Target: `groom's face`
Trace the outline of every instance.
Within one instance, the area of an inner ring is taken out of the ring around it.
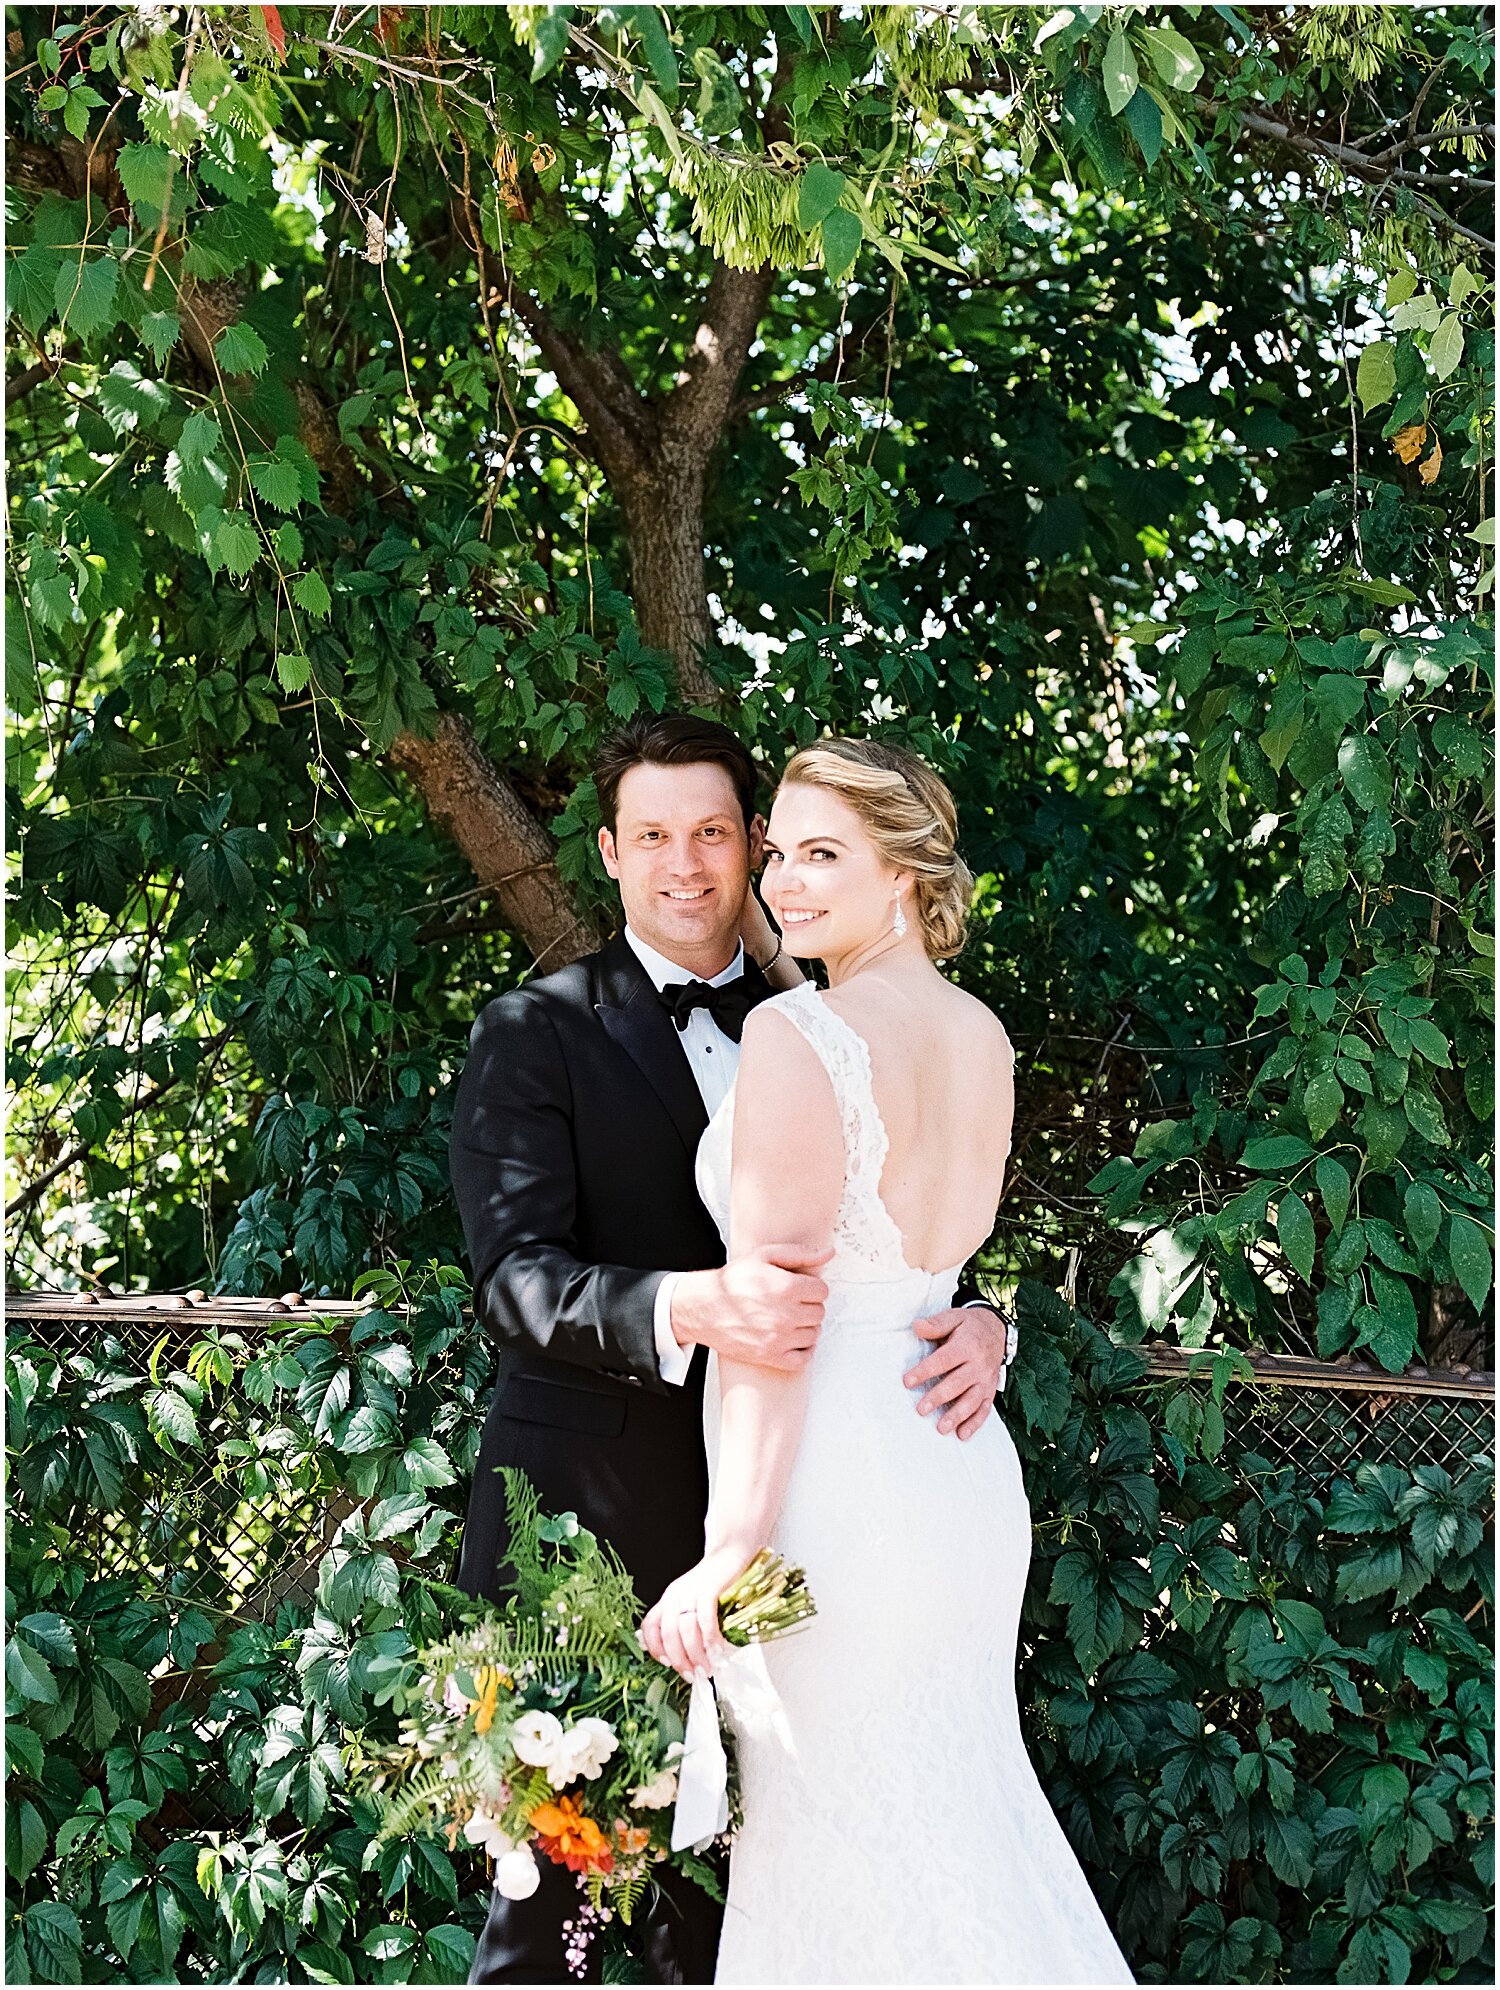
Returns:
[[[618,787],[615,832],[601,828],[598,842],[607,872],[618,882],[627,922],[638,937],[694,974],[707,977],[724,969],[734,956],[752,865],[760,858],[760,819],[747,830],[730,774],[715,762],[674,766],[637,765],[627,769]]]

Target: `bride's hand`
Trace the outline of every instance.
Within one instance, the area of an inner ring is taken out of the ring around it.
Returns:
[[[715,1549],[670,1584],[643,1620],[639,1636],[647,1651],[690,1681],[698,1671],[708,1676],[729,1648],[718,1625],[718,1602],[723,1591],[741,1574],[753,1557],[755,1549],[731,1544]]]

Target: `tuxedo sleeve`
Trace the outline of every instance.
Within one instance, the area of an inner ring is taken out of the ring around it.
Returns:
[[[570,1078],[554,1026],[542,1004],[517,991],[497,999],[480,1012],[456,1095],[450,1141],[450,1171],[474,1274],[474,1312],[492,1336],[509,1345],[531,1344],[550,1357],[590,1369],[625,1371],[653,1390],[664,1391],[654,1331],[655,1299],[665,1272],[589,1262],[577,1256],[575,1228],[577,1199]]]

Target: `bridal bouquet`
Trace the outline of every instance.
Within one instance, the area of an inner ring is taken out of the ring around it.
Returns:
[[[627,1924],[657,1862],[669,1860],[719,1898],[714,1871],[693,1849],[673,1849],[672,1817],[684,1747],[689,1689],[676,1673],[645,1653],[635,1633],[642,1609],[620,1559],[569,1515],[546,1516],[524,1474],[504,1470],[514,1584],[503,1609],[416,1653],[394,1698],[402,1721],[398,1745],[370,1759],[364,1785],[380,1807],[382,1839],[441,1827],[451,1849],[461,1838],[485,1849],[496,1862],[494,1884],[507,1898],[525,1899],[540,1886],[542,1859],[573,1871],[588,1899],[569,1935],[568,1966],[581,1976],[588,1942],[615,1910]],[[720,1624],[729,1643],[744,1645],[784,1634],[814,1614],[802,1574],[763,1549],[720,1600]],[[731,1757],[730,1816],[735,1816]]]

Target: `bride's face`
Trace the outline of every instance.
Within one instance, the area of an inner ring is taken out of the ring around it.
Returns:
[[[766,835],[762,895],[782,931],[787,953],[803,958],[838,959],[867,947],[892,931],[897,884],[908,887],[904,903],[910,918],[909,880],[884,860],[855,810],[839,797],[819,788],[796,784],[781,787],[775,798]]]

